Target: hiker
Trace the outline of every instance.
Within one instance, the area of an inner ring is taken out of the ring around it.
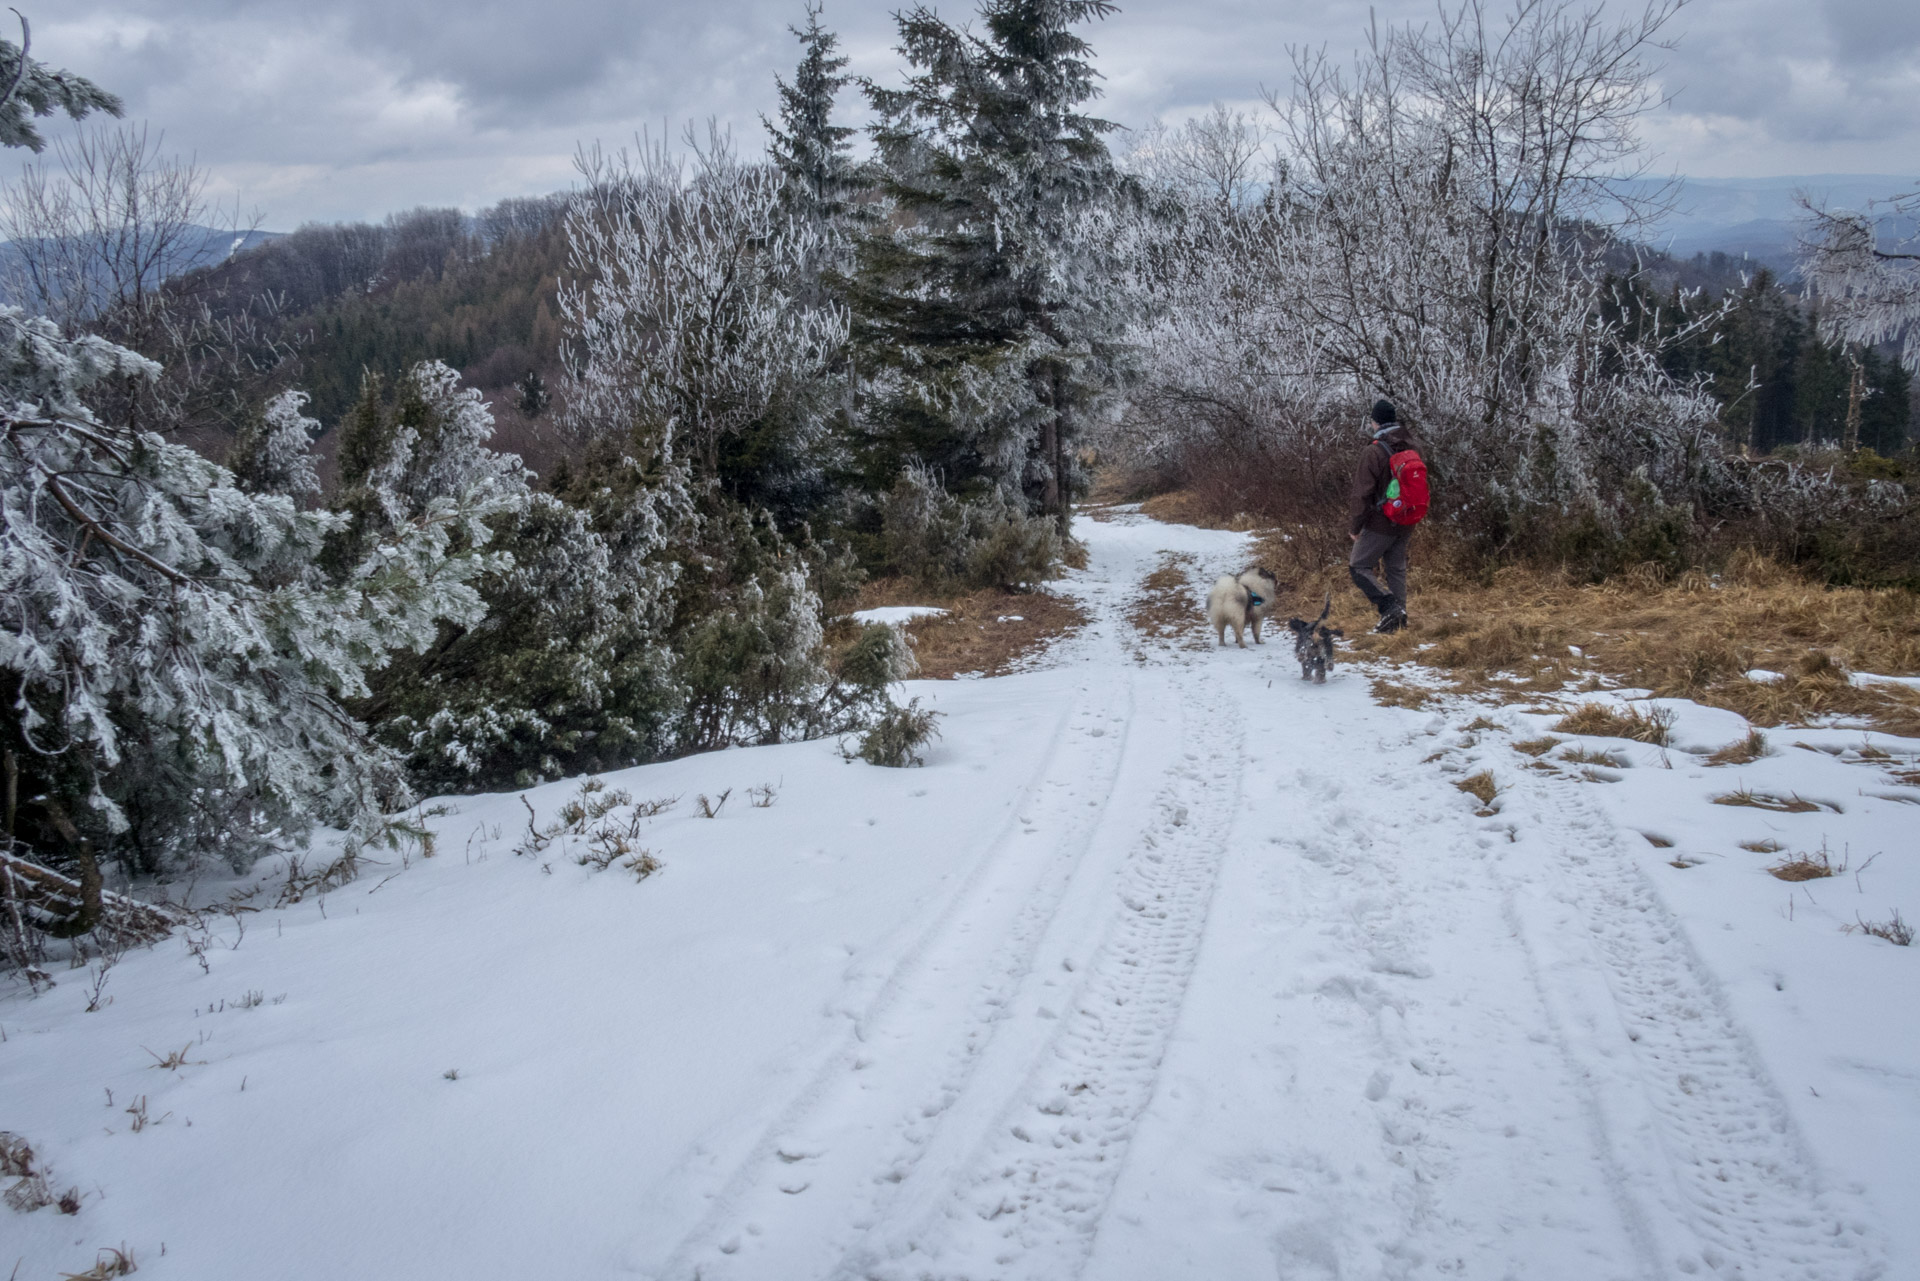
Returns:
[[[1425,466],[1391,403],[1380,398],[1371,409],[1372,438],[1359,460],[1349,492],[1351,549],[1348,563],[1352,580],[1379,612],[1375,633],[1393,633],[1406,626],[1408,548],[1414,527],[1427,511],[1428,495]]]

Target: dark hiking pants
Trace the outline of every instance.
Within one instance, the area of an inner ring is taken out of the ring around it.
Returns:
[[[1364,530],[1352,544],[1349,561],[1350,576],[1353,582],[1383,616],[1396,602],[1404,610],[1406,601],[1408,557],[1412,526],[1389,533]],[[1376,566],[1383,570],[1384,586],[1381,575],[1376,574]]]

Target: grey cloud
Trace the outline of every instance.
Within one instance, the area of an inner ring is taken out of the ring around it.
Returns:
[[[772,73],[790,69],[797,49],[784,28],[802,17],[802,0],[351,0],[316,7],[307,0],[58,0],[58,13],[36,13],[36,51],[123,94],[132,113],[166,130],[170,144],[197,154],[234,193],[264,203],[273,225],[429,203],[474,203],[565,183],[567,158],[580,141],[620,142],[636,128],[714,115],[733,126],[743,146],[759,145],[758,115],[774,106]],[[1836,137],[1883,158],[1865,168],[1895,171],[1920,151],[1910,105],[1920,82],[1920,7],[1896,0],[1695,0],[1677,20],[1683,39],[1663,75],[1678,113],[1653,132],[1701,150],[1668,155],[1682,171],[1723,158],[1695,121],[1737,121],[1756,160]],[[1287,45],[1322,46],[1340,60],[1363,42],[1370,9],[1384,22],[1433,20],[1432,0],[1333,0],[1308,6],[1260,0],[1138,0],[1091,30],[1107,90],[1096,111],[1127,126],[1191,112],[1216,99],[1247,103],[1288,81]],[[830,0],[826,16],[860,71],[888,81],[898,75],[890,10],[905,0]],[[967,3],[940,6],[952,18],[969,14]],[[852,94],[844,105],[850,118],[861,114]]]

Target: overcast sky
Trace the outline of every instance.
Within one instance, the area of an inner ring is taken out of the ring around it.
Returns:
[[[789,73],[798,48],[784,28],[803,16],[798,0],[232,0],[25,0],[36,58],[90,77],[127,100],[128,117],[165,130],[169,147],[198,157],[219,193],[260,211],[264,227],[286,230],[306,220],[369,218],[424,203],[477,208],[501,197],[565,188],[578,142],[624,142],[639,127],[718,115],[752,149],[763,143],[757,115],[772,108],[774,72]],[[1839,173],[1920,174],[1920,4],[1912,0],[1693,0],[1670,29],[1680,39],[1661,76],[1673,104],[1648,118],[1645,136],[1667,170],[1704,178]],[[1263,85],[1285,87],[1288,45],[1323,45],[1342,56],[1361,42],[1370,6],[1356,0],[1133,0],[1090,30],[1107,91],[1096,111],[1127,126],[1190,115],[1215,100],[1254,105]],[[825,21],[840,33],[853,70],[889,82],[899,71],[889,4],[830,0]],[[1372,6],[1382,22],[1428,19],[1433,4],[1383,0]],[[966,4],[939,6],[955,20],[972,12]]]

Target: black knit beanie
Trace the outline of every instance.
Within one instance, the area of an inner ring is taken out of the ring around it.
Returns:
[[[1397,423],[1397,416],[1393,405],[1385,399],[1379,399],[1374,404],[1371,411],[1371,420],[1377,424],[1382,425]]]

